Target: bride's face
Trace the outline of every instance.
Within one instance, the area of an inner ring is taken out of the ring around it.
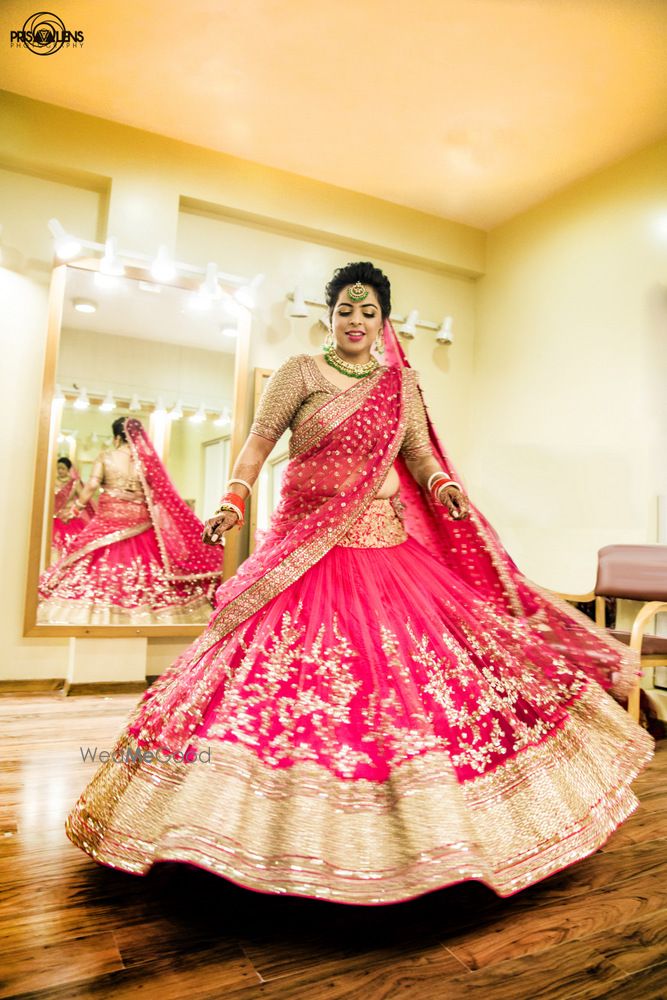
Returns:
[[[368,354],[383,324],[382,315],[378,298],[374,289],[367,285],[368,295],[362,302],[352,302],[348,296],[349,285],[342,289],[335,304],[332,316],[332,327],[336,345],[344,351],[353,354]]]

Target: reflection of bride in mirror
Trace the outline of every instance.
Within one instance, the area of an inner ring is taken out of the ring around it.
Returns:
[[[97,488],[101,490],[96,516],[68,543],[62,558],[40,576],[38,618],[41,623],[88,625],[125,624],[174,624],[205,620],[211,609],[210,598],[221,578],[222,553],[201,543],[203,525],[178,494],[139,420],[120,418],[113,422],[114,445],[96,458],[90,478],[71,503],[76,516],[90,503]]]
[[[86,504],[76,504],[83,491],[83,485],[77,470],[69,458],[62,456],[57,461],[56,480],[54,486],[54,509],[52,535],[52,546],[56,557],[61,556],[74,537],[80,533],[94,514],[95,507],[91,497]]]

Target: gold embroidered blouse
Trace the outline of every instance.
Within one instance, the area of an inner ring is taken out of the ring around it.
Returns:
[[[133,502],[144,502],[145,498],[142,482],[132,456],[126,451],[119,449],[111,449],[101,452],[93,466],[89,483],[101,486],[108,495]]]
[[[343,390],[328,381],[322,373],[311,355],[302,354],[289,357],[270,377],[263,393],[250,432],[276,442],[288,427],[293,431],[314,412],[335,395]],[[432,453],[425,410],[418,387],[417,374],[413,369],[403,368],[403,378],[408,380],[406,428],[400,451],[405,459],[428,458]]]

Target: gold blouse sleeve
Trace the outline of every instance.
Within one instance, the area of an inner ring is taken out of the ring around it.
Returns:
[[[98,456],[93,465],[87,485],[98,487],[102,485],[104,481],[104,459],[105,453],[101,452]]]
[[[406,390],[407,423],[405,433],[400,452],[404,458],[408,460],[429,457],[433,455],[429,434],[426,412],[419,388],[417,373],[411,369],[404,369],[404,377],[408,377],[408,384]]]
[[[289,358],[277,369],[272,374],[268,380],[260,400],[250,432],[277,442],[291,422],[305,395],[305,385],[299,357],[294,356]]]

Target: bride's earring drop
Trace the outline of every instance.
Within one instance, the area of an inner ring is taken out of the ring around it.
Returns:
[[[324,342],[324,347],[328,349],[333,349],[335,345],[332,327],[329,327]]]
[[[374,348],[378,354],[383,354],[385,349],[384,333],[384,329],[380,328],[375,340],[374,344]]]

